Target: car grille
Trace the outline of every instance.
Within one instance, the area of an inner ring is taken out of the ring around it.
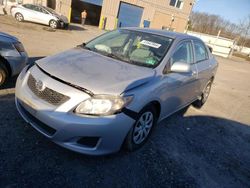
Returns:
[[[58,106],[64,103],[69,100],[69,97],[55,91],[51,89],[46,87],[46,88],[41,91],[40,92],[36,86],[36,80],[30,73],[28,80],[28,86],[33,93],[38,97],[52,105]]]

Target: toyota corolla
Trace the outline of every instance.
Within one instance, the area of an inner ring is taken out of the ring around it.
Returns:
[[[206,102],[215,76],[218,65],[208,48],[200,39],[188,35],[160,30],[131,28],[129,29],[120,29],[106,33],[87,43],[61,53],[36,61],[35,65],[26,67],[18,77],[16,85],[16,106],[22,117],[38,131],[56,143],[64,147],[77,152],[93,155],[101,155],[116,152],[123,146],[130,151],[140,148],[148,139],[154,127],[160,121],[177,111],[191,104],[199,109]]]

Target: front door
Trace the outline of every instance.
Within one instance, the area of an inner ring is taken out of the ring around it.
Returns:
[[[41,7],[39,6],[35,6],[34,11],[35,9],[34,14],[34,15],[36,22],[43,24],[48,25],[50,20],[50,14],[45,10]]]
[[[161,98],[163,99],[163,114],[168,115],[172,113],[191,102],[197,97],[198,88],[198,77],[196,65],[194,62],[193,52],[192,45],[191,41],[184,41],[179,44],[169,60],[167,67],[171,67],[174,63],[179,62],[186,63],[190,64],[191,70],[186,73],[177,73],[168,71],[165,76],[164,81],[164,89],[162,90],[162,94]]]

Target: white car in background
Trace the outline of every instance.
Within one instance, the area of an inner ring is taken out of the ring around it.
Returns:
[[[16,6],[21,3],[21,0],[0,0],[0,10],[1,8],[0,12],[2,12],[2,14],[6,14],[8,15],[12,13],[10,11],[13,6]]]
[[[43,6],[30,4],[22,4],[24,5],[19,5],[15,7],[12,8],[11,11],[12,16],[15,17],[16,20],[20,22],[24,21],[28,21],[42,24],[47,25],[54,29],[61,28],[67,28],[69,24],[68,21],[67,17],[64,16],[57,13],[52,9]]]

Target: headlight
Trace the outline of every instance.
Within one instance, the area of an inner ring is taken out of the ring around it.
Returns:
[[[133,97],[133,96],[120,97],[120,96],[100,95],[96,95],[84,101],[75,109],[75,113],[79,114],[92,115],[110,115],[115,113],[119,111],[124,107],[126,106],[132,101]]]
[[[25,52],[25,50],[22,44],[23,43],[18,42],[13,44],[16,49],[19,53],[24,52]]]

